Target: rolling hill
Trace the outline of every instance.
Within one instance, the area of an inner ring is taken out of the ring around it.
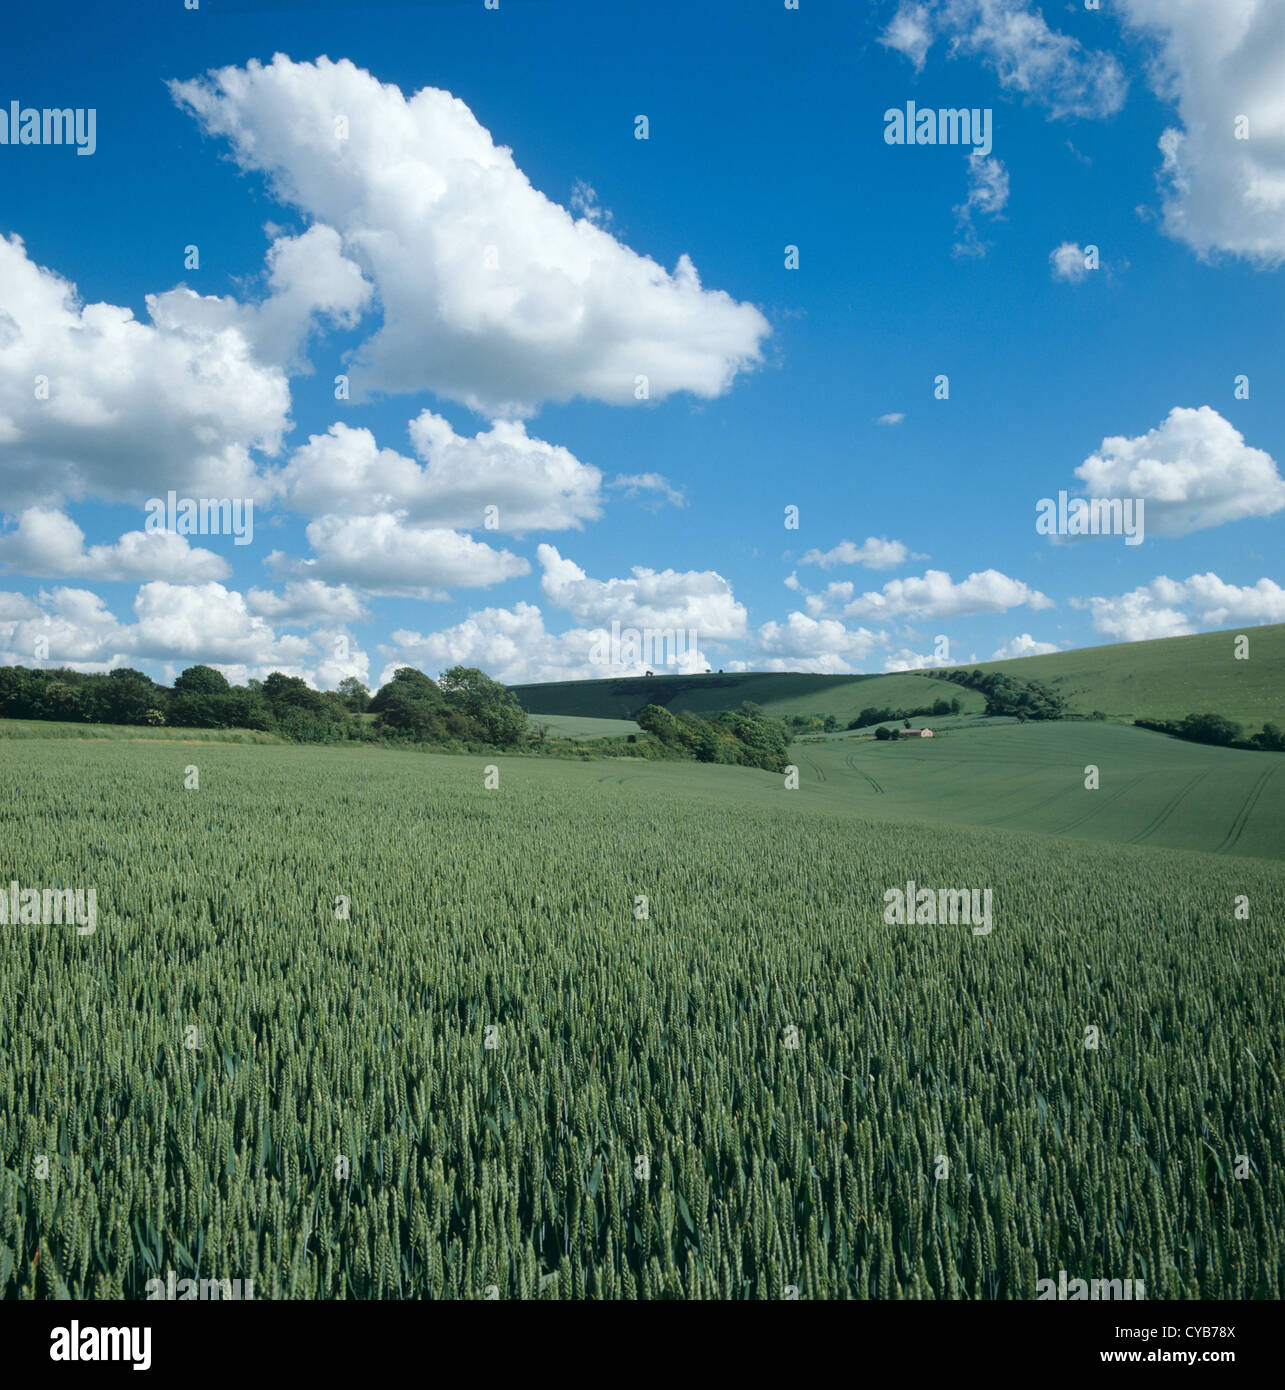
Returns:
[[[845,723],[866,707],[912,707],[958,697],[966,711],[981,713],[986,701],[976,692],[948,686],[921,673],[854,675],[748,672],[674,676],[670,675],[518,686],[511,687],[523,709],[534,715],[566,715],[613,720],[630,719],[647,703],[661,704],[675,712],[683,710],[704,714],[738,707],[744,701],[753,701],[778,718],[798,714],[833,714]]]
[[[854,735],[795,744],[790,755],[800,773],[800,794],[814,804],[881,818],[1030,832],[1121,843],[1277,859],[1285,855],[1285,755],[1219,748],[1173,739],[1152,731],[1093,721],[1029,722],[989,720],[943,726],[936,738],[885,743]],[[1100,787],[1086,790],[1085,768],[1097,767]]]
[[[1073,712],[1087,714],[1099,709],[1112,718],[1131,720],[1138,718],[1179,719],[1190,713],[1216,712],[1239,721],[1254,732],[1266,722],[1285,721],[1285,624],[1272,625],[1082,649],[1055,654],[979,664],[982,671],[997,671],[1046,683],[1065,699]],[[1240,661],[1234,658],[1234,639],[1243,633],[1248,639],[1249,658]]]
[[[1178,719],[1190,713],[1216,712],[1243,723],[1251,733],[1267,722],[1285,723],[1285,623],[1084,649],[977,665],[984,671],[1003,671],[1017,678],[1043,682],[1063,696],[1072,712],[1087,715],[1100,710],[1111,719],[1126,722],[1139,718]],[[910,707],[958,695],[967,712],[981,712],[985,702],[978,693],[939,682],[923,672],[862,675],[825,675],[766,671],[642,677],[516,686],[512,690],[527,713],[629,720],[647,702],[706,714],[752,700],[774,715],[833,714],[844,724],[865,707]],[[1234,659],[1234,638],[1242,633],[1249,638],[1249,658]]]

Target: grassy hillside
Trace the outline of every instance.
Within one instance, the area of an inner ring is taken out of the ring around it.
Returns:
[[[631,720],[594,718],[583,716],[555,714],[532,716],[529,721],[529,726],[533,731],[541,727],[547,729],[548,735],[583,740],[617,737],[641,732],[639,724]]]
[[[1094,721],[1027,723],[995,721],[973,724],[929,720],[944,727],[935,739],[879,743],[868,737],[850,736],[793,745],[790,756],[800,770],[801,792],[820,805],[887,818],[1037,832],[1124,843],[1279,859],[1285,858],[1285,755],[1225,749],[1182,741],[1145,730]],[[1085,768],[1091,764],[1099,769],[1099,789],[1085,790]]]
[[[1244,723],[1251,733],[1268,721],[1285,725],[1285,624],[1077,650],[1049,655],[978,664],[983,671],[998,671],[1051,685],[1077,714],[1101,710],[1111,718],[1130,721],[1140,717],[1179,719],[1190,713],[1216,712]],[[820,675],[797,673],[717,673],[688,676],[664,676],[520,686],[513,688],[525,711],[627,720],[646,702],[702,713],[731,708],[752,699],[774,715],[833,714],[845,723],[865,707],[909,707],[958,694],[967,712],[981,712],[985,702],[978,693],[941,684],[923,673],[876,675]],[[1233,638],[1241,631],[1249,637],[1249,660],[1238,661],[1233,658]]]
[[[647,703],[661,704],[675,712],[685,709],[700,714],[732,709],[747,700],[760,704],[766,711],[780,718],[795,714],[833,714],[845,723],[866,707],[910,707],[958,696],[966,710],[980,712],[986,704],[980,694],[962,689],[949,689],[919,673],[876,675],[819,675],[799,673],[726,673],[688,676],[663,676],[544,684],[512,687],[523,709],[533,714],[562,714],[613,720],[628,719]]]
[[[1086,714],[1099,709],[1112,718],[1132,719],[1140,717],[1179,719],[1190,713],[1216,712],[1244,723],[1253,732],[1267,722],[1285,723],[1285,623],[1092,648],[1001,662],[980,663],[983,671],[1004,671],[1016,677],[1043,681],[1061,695],[1073,711]],[[1241,633],[1249,638],[1249,659],[1234,660],[1234,638]]]
[[[646,703],[699,712],[733,709],[746,699],[760,703],[848,683],[865,677],[764,673],[721,673],[684,676],[669,675],[512,686],[522,708],[532,714],[565,714],[607,719],[629,719]]]
[[[1092,721],[1048,722],[925,720],[941,729],[936,738],[879,743],[866,733],[803,741],[792,745],[789,756],[801,775],[798,790],[786,792],[779,776],[711,765],[615,760],[593,761],[583,772],[596,783],[642,797],[669,788],[784,815],[789,807],[906,826],[1019,832],[1034,863],[1051,837],[1277,860],[1285,859],[1285,755],[1198,745],[1129,726]],[[1099,768],[1099,789],[1085,789],[1085,767]]]

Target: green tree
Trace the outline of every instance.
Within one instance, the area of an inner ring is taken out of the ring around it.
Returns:
[[[510,746],[521,741],[526,734],[527,718],[516,698],[507,688],[478,669],[456,666],[442,674],[439,684],[448,704],[465,715],[476,724],[483,740],[497,746]]]
[[[370,704],[371,696],[367,687],[356,676],[347,676],[338,683],[337,692],[349,710],[357,714],[365,712]]]
[[[1209,744],[1228,745],[1241,739],[1243,735],[1243,726],[1237,722],[1215,713],[1189,714],[1182,722],[1180,729],[1181,735],[1185,738]]]
[[[1279,727],[1273,723],[1266,723],[1260,733],[1254,735],[1252,741],[1266,749],[1276,751],[1285,751],[1285,735]]]
[[[164,707],[165,699],[163,690],[141,672],[131,668],[119,668],[109,672],[100,687],[98,717],[107,722],[126,724],[141,724],[146,722],[147,710]]]
[[[442,692],[435,681],[414,667],[403,667],[395,670],[392,679],[383,685],[373,696],[368,707],[369,712],[380,714],[394,696],[422,699],[441,704],[443,700]]]
[[[216,695],[229,693],[231,685],[223,674],[208,665],[196,665],[186,669],[175,679],[173,688],[176,693],[199,695]]]
[[[679,742],[679,724],[674,715],[665,707],[649,703],[636,713],[635,720],[645,732],[650,733],[667,746],[677,746]]]

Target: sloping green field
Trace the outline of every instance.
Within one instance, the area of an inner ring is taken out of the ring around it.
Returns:
[[[1114,718],[1180,719],[1191,713],[1217,712],[1245,724],[1251,733],[1269,721],[1285,726],[1285,623],[1108,646],[981,664],[983,671],[999,671],[1048,684],[1065,699],[1073,712],[1089,714],[1098,709]],[[1238,634],[1248,637],[1248,659],[1234,659],[1234,639]]]
[[[978,665],[985,671],[995,670],[1048,684],[1067,701],[1070,711],[1087,715],[1099,710],[1114,719],[1180,719],[1190,713],[1219,713],[1245,724],[1249,733],[1272,721],[1285,727],[1285,625],[1274,625],[1108,646]],[[522,707],[532,713],[567,714],[616,719],[631,717],[645,702],[702,713],[737,707],[744,699],[754,701],[779,718],[793,714],[833,714],[845,723],[865,707],[907,708],[958,695],[966,711],[981,711],[986,703],[978,693],[916,673],[846,676],[793,673],[716,673],[683,677],[663,676],[513,687]],[[1235,660],[1232,641],[1241,632],[1249,638],[1249,660]]]
[[[652,703],[699,713],[734,708],[747,699],[763,704],[823,692],[867,677],[802,675],[791,673],[717,673],[685,676],[666,675],[511,686],[522,708],[532,714],[562,714],[611,719],[629,719],[646,704]]]
[[[534,731],[544,727],[550,736],[555,736],[583,740],[622,736],[641,732],[639,725],[632,720],[595,718],[582,716],[556,715],[534,715],[529,718],[529,728]]]
[[[817,802],[888,818],[902,818],[1277,859],[1285,857],[1285,755],[1224,749],[1181,741],[1147,730],[1096,722],[990,723],[943,728],[936,738],[881,742],[851,737],[795,745],[790,752],[801,773],[801,789]],[[1087,791],[1085,768],[1098,767],[1099,789]]]
[[[777,718],[797,714],[833,714],[845,723],[866,707],[913,708],[942,699],[959,698],[965,711],[982,712],[986,703],[980,694],[914,673],[833,676],[795,673],[734,673],[706,675],[646,677],[511,687],[523,709],[534,715],[558,714],[625,720],[647,703],[661,704],[675,712],[686,710],[701,714],[736,708],[744,701],[755,702]]]

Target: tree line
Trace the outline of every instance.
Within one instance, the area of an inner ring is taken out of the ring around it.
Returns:
[[[787,765],[787,734],[784,722],[769,716],[756,703],[745,701],[734,711],[722,711],[705,718],[686,710],[675,714],[661,705],[647,704],[635,716],[636,723],[671,753],[704,762],[749,766],[779,772]]]
[[[930,674],[937,679],[945,680],[979,691],[986,700],[985,715],[996,717],[1003,716],[1037,720],[1060,719],[1067,716],[1068,708],[1063,698],[1043,682],[1021,679],[1004,672],[984,672],[979,668],[968,669],[954,667],[934,669]]]
[[[939,699],[930,704],[925,704],[918,707],[901,709],[868,707],[862,710],[847,726],[848,731],[893,721],[903,721],[918,717],[958,715],[962,710],[962,704],[957,696],[949,700]]]
[[[1175,737],[1202,743],[1258,751],[1285,751],[1285,733],[1274,723],[1266,723],[1260,732],[1247,736],[1242,725],[1236,721],[1216,713],[1193,714],[1179,721],[1169,721],[1139,718],[1134,720],[1134,725],[1166,733]]]
[[[453,667],[436,681],[412,667],[401,668],[373,696],[355,676],[343,679],[335,691],[314,690],[303,679],[277,672],[235,687],[215,668],[198,665],[185,669],[169,688],[128,667],[101,674],[0,666],[0,716],[21,719],[219,729],[237,728],[269,732],[295,742],[397,741],[449,746],[515,746],[527,737],[526,716],[508,689],[475,668]]]

